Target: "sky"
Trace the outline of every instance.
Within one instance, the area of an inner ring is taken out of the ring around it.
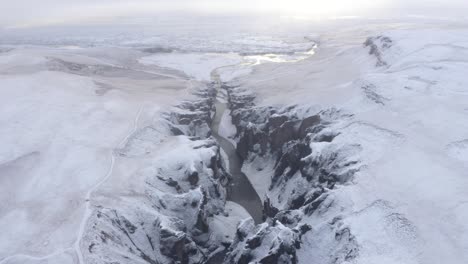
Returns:
[[[208,14],[241,13],[268,13],[309,16],[328,15],[350,15],[371,14],[376,11],[407,10],[415,10],[419,9],[430,10],[468,8],[468,0],[319,0],[198,0],[78,0],[0,0],[0,27],[22,27],[66,23],[79,23],[95,19],[106,19],[125,16],[151,15],[163,12],[186,12]]]

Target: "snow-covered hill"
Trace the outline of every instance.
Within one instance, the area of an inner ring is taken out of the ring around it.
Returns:
[[[468,261],[467,189],[468,185],[466,145],[468,134],[468,80],[464,74],[468,69],[468,30],[457,28],[388,30],[364,36],[361,30],[348,31],[343,35],[324,34],[315,57],[293,64],[270,64],[257,67],[254,74],[232,81],[231,100],[245,102],[244,98],[255,98],[247,109],[241,106],[233,118],[240,130],[238,147],[247,148],[244,170],[257,184],[258,191],[266,198],[273,217],[268,227],[248,229],[247,240],[260,237],[267,244],[251,250],[249,260],[260,261],[264,257],[273,254],[271,248],[277,248],[279,243],[289,244],[283,235],[307,224],[312,229],[300,238],[300,247],[282,254],[296,254],[293,260],[304,264],[313,259],[320,263],[464,263]],[[317,122],[305,139],[296,128],[317,114]],[[233,252],[240,260],[245,254],[241,240]],[[277,150],[275,132],[281,130],[283,147]],[[310,150],[300,150],[297,139],[309,145]],[[260,234],[265,232],[278,234],[275,240]],[[272,141],[261,141],[268,134]],[[268,159],[273,166],[264,166]],[[313,170],[308,169],[308,164],[315,166]]]

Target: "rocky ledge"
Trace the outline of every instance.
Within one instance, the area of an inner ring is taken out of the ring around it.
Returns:
[[[226,263],[311,263],[310,257],[317,258],[315,263],[341,263],[353,259],[358,253],[358,246],[351,232],[341,220],[339,207],[334,202],[334,190],[340,185],[348,183],[361,166],[359,160],[349,154],[360,151],[359,145],[351,145],[333,144],[334,138],[341,132],[332,128],[335,121],[352,118],[336,109],[329,109],[317,112],[295,106],[280,108],[256,106],[254,96],[240,87],[223,86],[228,92],[233,122],[237,129],[237,152],[244,160],[244,168],[250,168],[251,174],[260,173],[268,177],[261,182],[270,184],[268,190],[263,194],[265,223],[255,226],[251,220],[246,221],[238,227],[237,236],[226,257]]]

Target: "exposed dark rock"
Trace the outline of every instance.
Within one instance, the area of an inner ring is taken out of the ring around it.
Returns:
[[[245,93],[238,93],[240,92],[233,93],[232,90],[239,87],[236,87],[222,86],[222,88],[226,89],[228,93],[229,97],[228,96],[228,101],[231,109],[240,109],[244,108],[245,109],[254,105],[254,102],[255,98],[253,95],[243,92]]]
[[[218,146],[216,153],[216,155],[212,156],[210,160],[210,165],[209,163],[208,168],[212,169],[213,173],[213,178],[218,180],[221,182],[222,186],[226,186],[229,181],[230,181],[230,177],[231,177],[225,169],[224,166],[221,156],[220,148]]]
[[[249,252],[244,252],[239,259],[237,263],[238,264],[249,264],[251,261],[253,257],[252,256]],[[233,263],[235,262],[231,262],[229,263]]]
[[[195,226],[196,228],[204,233],[208,232],[209,231],[209,227],[207,223],[207,221],[202,213],[203,212],[200,212],[197,218],[197,222]]]
[[[290,210],[293,210],[298,209],[303,206],[306,200],[305,199],[305,195],[307,194],[303,194],[299,196],[294,198],[291,203],[290,208]]]
[[[289,228],[276,221],[268,221],[269,225],[262,225],[246,230],[250,230],[251,237],[244,241],[236,239],[231,246],[226,258],[226,263],[293,263],[297,263],[296,251],[300,246],[300,232]]]
[[[389,102],[389,99],[379,94],[376,90],[376,86],[373,84],[366,84],[361,87],[361,88],[367,98],[374,102],[374,103],[382,105],[385,105],[388,100]]]
[[[280,179],[284,177],[288,178],[292,176],[297,172],[303,168],[305,164],[301,159],[311,154],[311,148],[306,144],[302,142],[298,141],[293,141],[287,143],[283,148],[284,153],[281,157],[277,163],[270,188],[278,184]],[[286,168],[288,170],[285,174]]]
[[[188,238],[186,234],[177,234],[165,229],[161,229],[160,234],[160,250],[162,254],[179,263],[187,264],[194,263],[190,261],[191,256],[195,255],[198,251],[196,244]]]
[[[194,171],[190,173],[188,177],[188,182],[189,180],[190,184],[194,186],[198,184],[199,179],[199,175],[197,171]]]
[[[207,258],[206,262],[203,263],[207,264],[220,264],[224,263],[224,259],[226,255],[227,251],[227,248],[224,248],[216,250]]]
[[[295,211],[291,210],[280,210],[276,215],[273,220],[274,220],[278,221],[284,225],[292,228],[293,227],[297,226],[297,225],[302,219],[302,218],[301,214]]]
[[[298,133],[299,138],[305,138],[309,132],[310,129],[315,126],[320,124],[321,120],[320,116],[319,115],[315,115],[313,116],[308,117],[304,119],[303,119],[300,125]]]
[[[283,145],[290,141],[298,139],[297,126],[297,125],[299,121],[288,121],[284,123],[280,126],[280,127],[270,132],[270,139],[272,151],[276,151],[282,149]]]
[[[282,243],[276,251],[272,252],[270,250],[269,255],[268,255],[260,260],[259,264],[272,264],[277,263],[290,264],[294,264],[298,263],[297,260],[295,248],[286,245]]]
[[[170,129],[172,134],[176,136],[179,136],[185,134],[178,128],[173,126],[172,125]]]
[[[236,232],[236,237],[234,241],[238,243],[239,242],[243,242],[248,235],[254,230],[255,226],[254,220],[251,218],[241,222],[238,226]]]
[[[265,154],[267,150],[268,137],[264,132],[257,130],[254,126],[250,129],[246,129],[244,132],[237,145],[237,152],[243,160],[247,159],[249,153],[254,152],[260,155],[260,156]],[[255,150],[255,146],[259,146],[259,149]]]
[[[279,211],[279,209],[275,208],[271,203],[270,199],[267,197],[264,202],[264,210],[263,208],[264,215],[265,217],[263,218],[268,218],[268,217],[272,218],[276,216],[276,215]]]
[[[378,36],[376,37],[370,37],[365,41],[364,46],[370,48],[369,53],[370,55],[374,55],[377,59],[377,66],[386,66],[389,64],[383,59],[383,55],[382,52],[392,46],[393,42],[389,37],[383,36]]]
[[[173,50],[169,48],[163,47],[148,47],[150,48],[145,48],[141,51],[148,53],[169,53],[173,52]]]
[[[248,248],[250,249],[254,249],[260,246],[262,242],[261,237],[259,236],[254,236],[254,237],[247,240],[246,243]]]
[[[287,121],[289,120],[289,117],[285,115],[273,115],[269,117],[267,124],[267,129],[269,130],[273,130],[278,128],[282,125]]]
[[[318,142],[327,142],[329,143],[333,141],[335,137],[339,135],[338,133],[334,133],[330,132],[331,133],[323,133],[314,137],[313,140],[313,141]]]
[[[321,196],[314,200],[310,203],[308,204],[304,210],[304,212],[306,215],[310,215],[315,212],[315,211],[325,200],[328,196],[329,195],[325,194]]]
[[[171,178],[170,178],[166,180],[166,184],[169,186],[174,187],[178,186],[178,182],[174,180]]]
[[[137,229],[137,227],[131,223],[131,222],[124,218],[123,220],[122,220],[124,224],[126,229],[127,229],[130,234],[131,234],[135,233],[136,229]]]
[[[211,136],[210,126],[211,122],[211,114],[214,109],[214,105],[216,92],[213,88],[206,88],[208,89],[194,91],[194,94],[198,96],[198,99],[194,101],[187,101],[180,104],[173,109],[175,110],[166,114],[166,118],[169,122],[170,129],[173,135],[181,135],[194,136],[204,138]]]
[[[357,243],[354,236],[351,233],[349,229],[345,227],[336,231],[335,235],[335,239],[338,243],[342,245],[342,249],[340,253],[335,256],[334,263],[339,264],[337,263],[342,263],[345,261],[349,261],[355,259],[358,255],[358,250]]]
[[[95,243],[91,243],[88,247],[88,249],[89,253],[93,253],[93,250],[92,252],[94,245],[95,247]]]
[[[299,227],[299,232],[300,230],[301,235],[303,235],[310,231],[311,229],[312,231],[312,227],[311,226],[307,224],[304,224]]]

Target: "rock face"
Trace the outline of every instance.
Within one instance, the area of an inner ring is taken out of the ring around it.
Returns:
[[[211,134],[210,126],[211,122],[211,114],[214,109],[214,104],[216,93],[214,89],[209,88],[209,89],[197,91],[195,94],[200,98],[196,101],[192,101],[184,102],[177,106],[175,111],[166,114],[166,118],[169,122],[174,135],[184,135],[193,137],[208,138]]]
[[[168,139],[174,142],[163,156],[148,167],[143,168],[136,173],[136,178],[145,177],[141,193],[125,194],[117,206],[96,205],[91,213],[81,245],[85,263],[204,263],[217,248],[219,241],[212,241],[210,227],[211,217],[224,213],[226,198],[225,184],[229,181],[229,176],[225,169],[217,143],[210,136],[209,127],[215,92],[210,88],[196,92],[197,100],[183,103],[165,115],[168,131],[172,131],[175,136]],[[124,148],[120,156],[128,156]]]
[[[230,242],[218,241],[210,227],[213,217],[225,214],[226,186],[231,176],[226,172],[217,142],[211,136],[210,126],[216,93],[211,87],[196,92],[197,100],[184,102],[163,116],[175,142],[161,158],[136,174],[146,175],[142,193],[123,196],[120,204],[111,206],[97,205],[91,213],[81,245],[86,263],[252,263],[308,263],[309,255],[326,253],[328,257],[319,263],[340,263],[351,259],[357,255],[357,244],[350,229],[340,220],[339,209],[334,206],[332,191],[337,185],[346,183],[359,168],[359,161],[348,157],[347,153],[359,151],[359,146],[344,146],[332,144],[339,131],[331,131],[328,126],[336,120],[349,117],[339,111],[332,109],[312,114],[296,107],[276,108],[255,106],[254,97],[238,88],[223,87],[228,90],[233,122],[237,129],[237,151],[246,164],[252,164],[259,160],[272,164],[270,185],[264,199],[264,223],[256,226],[250,218],[239,225],[235,239]],[[123,158],[147,152],[132,150],[132,146],[122,149],[119,153]],[[134,141],[140,145],[148,137],[139,136]],[[144,131],[154,131],[145,126]]]
[[[383,52],[387,49],[388,49],[393,45],[393,41],[389,37],[383,36],[378,36],[374,37],[370,37],[365,41],[364,46],[370,48],[369,53],[370,55],[374,55],[377,59],[377,63],[376,66],[386,66],[389,64],[384,60],[383,56]]]
[[[272,163],[271,183],[264,197],[264,223],[256,226],[252,219],[245,220],[238,227],[233,241],[218,241],[220,236],[214,235],[210,225],[214,216],[225,215],[226,186],[231,176],[226,172],[217,142],[211,136],[210,125],[216,92],[209,88],[196,92],[196,101],[186,101],[164,115],[168,131],[172,132],[174,141],[163,157],[137,172],[137,178],[145,175],[142,193],[124,194],[118,205],[96,205],[91,213],[81,245],[86,263],[245,263],[309,263],[311,256],[321,256],[320,263],[340,263],[353,259],[357,254],[357,244],[350,229],[341,221],[339,208],[335,205],[333,191],[337,185],[346,183],[359,168],[359,161],[346,154],[359,151],[359,146],[345,146],[332,144],[339,132],[328,129],[335,119],[349,118],[339,111],[332,109],[312,114],[296,107],[288,107],[280,109],[254,106],[254,97],[237,88],[223,87],[228,90],[233,122],[237,128],[237,151],[247,165],[258,161]],[[129,157],[146,152],[134,151],[131,146],[120,150],[120,156]],[[148,137],[138,136],[133,142],[139,146]],[[154,131],[145,126],[144,131]]]
[[[342,222],[333,202],[335,196],[330,194],[337,185],[348,182],[361,165],[354,155],[346,155],[359,151],[359,146],[334,145],[333,140],[341,132],[330,130],[330,125],[336,120],[350,117],[335,109],[330,109],[315,113],[294,106],[278,109],[270,107],[257,107],[254,103],[255,97],[238,87],[225,87],[228,92],[233,122],[237,129],[238,153],[244,160],[244,164],[252,164],[269,162],[273,164],[270,176],[271,183],[264,199],[264,211],[266,222],[255,227],[251,221],[245,222],[238,227],[236,239],[229,250],[224,263],[311,263],[309,257],[327,252],[328,256],[316,263],[340,263],[351,260],[357,255],[357,244],[351,232]],[[316,236],[320,236],[323,241],[317,241]]]
[[[252,220],[250,219],[240,224],[238,228],[237,235],[232,247],[232,250],[226,259],[226,263],[250,263],[252,262],[265,264],[274,263],[297,263],[296,250],[301,247],[300,240],[302,235],[309,230],[307,227],[302,229],[290,229],[285,227],[278,221],[273,221],[267,224],[255,226]],[[258,252],[269,252],[264,256],[258,257]]]

